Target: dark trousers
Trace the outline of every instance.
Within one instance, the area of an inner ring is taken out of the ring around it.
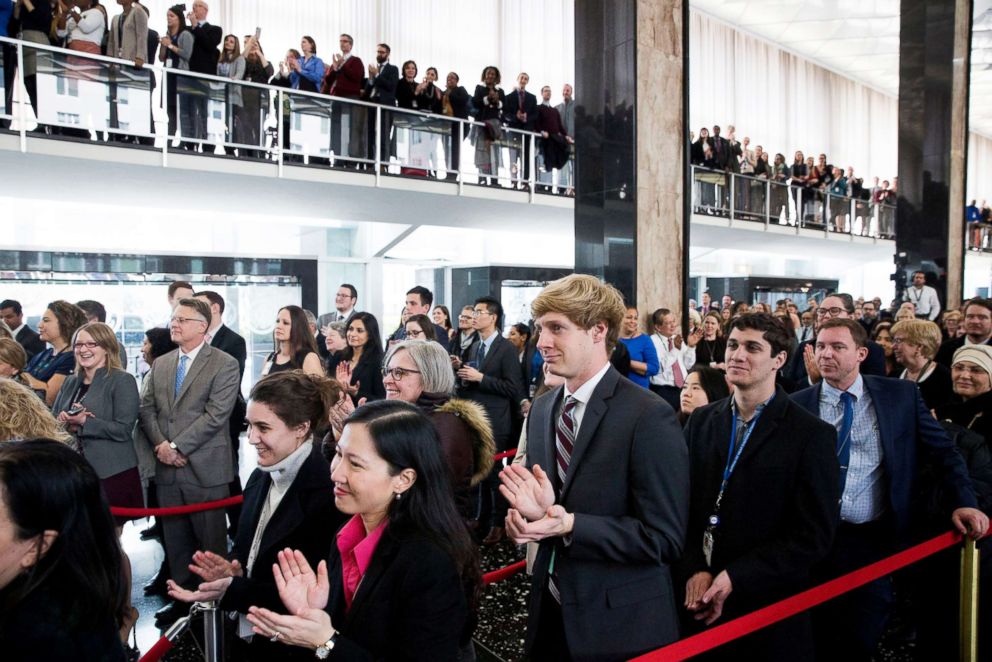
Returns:
[[[884,634],[894,600],[891,576],[886,576],[823,604],[812,611],[817,660],[842,660],[846,662],[869,662]],[[823,582],[877,561],[893,551],[891,529],[884,520],[859,525],[842,522],[838,528],[831,553],[816,571],[815,583]]]
[[[377,126],[376,117],[376,108],[368,107],[368,148],[369,158],[375,160],[375,150],[376,130],[380,138],[380,143],[379,158],[383,165],[387,165],[391,152],[390,137],[392,125],[392,113],[386,110],[386,106],[383,106],[381,112],[381,119]]]
[[[224,510],[215,509],[186,515],[163,517],[163,541],[169,561],[170,572],[176,583],[185,588],[195,589],[201,580],[192,574],[188,567],[195,551],[210,551],[223,556],[227,554],[227,530]],[[226,498],[229,494],[229,485],[205,487],[191,484],[175,483],[170,485],[157,484],[158,499],[162,507],[168,507],[199,503]]]
[[[545,586],[543,593],[537,629],[529,656],[529,659],[535,662],[566,662],[572,659],[568,649],[564,627],[562,611],[559,604]]]
[[[4,43],[2,46],[2,54],[3,76],[5,94],[4,103],[4,113],[11,116],[13,112],[12,96],[13,96],[15,76],[17,64],[16,47],[12,45]],[[0,121],[0,128],[7,128],[10,124],[10,120],[5,120]]]

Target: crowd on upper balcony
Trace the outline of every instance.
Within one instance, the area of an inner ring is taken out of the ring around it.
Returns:
[[[575,116],[572,85],[563,85],[561,102],[552,106],[552,87],[543,85],[539,98],[527,89],[531,77],[525,72],[518,73],[513,89],[503,90],[498,67],[486,66],[472,94],[461,84],[458,72],[448,71],[443,86],[439,85],[439,70],[431,65],[421,74],[417,62],[407,59],[398,68],[387,43],[377,43],[374,61],[366,65],[354,51],[354,37],[343,32],[338,39],[340,51],[322,60],[315,39],[307,34],[276,63],[269,60],[259,41],[260,31],[240,37],[210,22],[208,3],[203,0],[174,5],[166,11],[166,31],[161,35],[149,26],[151,12],[137,0],[118,0],[123,12],[111,17],[98,0],[0,0],[0,36],[17,36],[26,41],[133,61],[138,68],[151,61],[173,69],[261,84],[463,120],[477,120],[472,126],[451,122],[447,167],[449,180],[459,171],[461,139],[471,138],[480,184],[498,185],[498,168],[508,165],[516,185],[526,188],[530,177],[532,142],[520,131],[540,134],[534,145],[539,191],[552,192],[552,170],[558,170],[558,191],[573,195],[570,156],[574,146]],[[351,160],[374,159],[378,131],[381,162],[388,162],[396,143],[395,127],[401,115],[334,103],[328,110],[331,124],[330,153]],[[208,141],[208,83],[202,79],[169,77],[166,102],[170,135],[182,135],[181,149],[200,150]],[[230,112],[226,142],[265,147],[265,122],[258,119],[268,114],[270,98],[263,88],[230,85],[227,96]],[[23,66],[25,87],[37,115],[36,52],[26,48]],[[410,137],[410,143],[429,142],[428,169],[436,171],[437,130]],[[284,118],[283,150],[291,150],[288,112]],[[47,126],[43,131],[71,135],[90,132]],[[239,156],[264,156],[263,152],[239,149]],[[7,111],[9,115],[14,85],[8,84]],[[13,61],[17,51],[8,45],[5,61]],[[503,164],[503,147],[509,147],[509,163]],[[5,73],[13,82],[13,67],[5,67]]]

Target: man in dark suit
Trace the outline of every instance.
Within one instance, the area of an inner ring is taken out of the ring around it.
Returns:
[[[733,396],[694,411],[684,431],[690,452],[691,482],[690,519],[682,569],[687,580],[685,606],[706,625],[731,619],[807,589],[812,567],[828,554],[838,519],[839,471],[835,453],[836,430],[792,402],[782,387],[776,388],[776,374],[787,359],[792,336],[772,315],[751,313],[734,320],[727,344],[727,380],[735,386]],[[813,659],[813,641],[810,615],[804,613],[719,649],[720,658],[763,661]]]
[[[529,75],[525,73],[520,73],[517,78],[518,88],[506,94],[503,110],[503,120],[510,128],[529,131],[534,131],[537,119],[537,99],[533,94],[526,91],[526,86],[529,81]],[[531,136],[522,136],[518,134],[511,134],[515,143],[519,141],[523,141],[523,149],[510,147],[510,159],[511,167],[516,166],[518,155],[523,154],[523,168],[517,172],[522,172],[523,188],[529,188],[531,148]]]
[[[784,373],[785,378],[795,384],[798,390],[819,382],[821,377],[814,357],[815,337],[800,344]],[[826,296],[814,314],[814,327],[818,328],[822,324],[831,319],[855,319],[855,306],[851,295],[844,293],[833,293]],[[867,357],[861,367],[862,374],[886,377],[884,349],[873,341],[867,341]]]
[[[239,468],[240,434],[247,429],[246,422],[246,402],[240,388],[244,375],[247,353],[245,338],[223,323],[223,315],[226,307],[223,297],[214,291],[202,291],[195,294],[195,298],[204,301],[211,308],[211,325],[206,334],[205,342],[227,353],[238,361],[239,373],[239,386],[235,403],[229,423],[233,460],[234,478],[230,484],[231,496],[243,494],[240,478]],[[232,540],[236,534],[241,510],[240,505],[228,507],[229,530]]]
[[[501,303],[492,297],[480,297],[475,303],[473,310],[473,327],[479,336],[466,353],[467,360],[462,361],[453,357],[452,362],[460,381],[459,396],[480,403],[485,410],[492,428],[496,451],[501,452],[516,446],[518,440],[511,439],[514,416],[519,413],[519,403],[526,395],[516,349],[499,331],[502,314]],[[506,504],[499,496],[499,463],[497,463],[488,477],[480,487],[479,531],[489,531],[482,543],[490,545],[500,542],[504,536],[503,520],[506,512]]]
[[[368,65],[368,77],[365,87],[364,98],[387,108],[396,106],[396,90],[399,80],[399,71],[397,67],[389,63],[390,47],[383,42],[377,45],[376,65]],[[381,125],[376,126],[376,109],[369,107],[369,119],[367,124],[369,128],[368,145],[370,158],[375,159],[375,133],[378,129],[381,143],[379,155],[384,167],[389,162],[390,142],[390,132],[392,124],[392,114],[384,108],[381,112]]]
[[[979,538],[988,528],[988,517],[979,510],[963,458],[934,417],[928,412],[914,382],[861,375],[859,368],[867,353],[864,328],[852,319],[833,319],[820,325],[816,341],[816,360],[823,382],[792,395],[796,403],[838,428],[837,453],[841,468],[841,520],[832,550],[817,572],[823,581],[873,562],[895,551],[907,539],[920,486],[921,465],[929,463],[951,508],[950,523],[959,531]],[[831,601],[813,612],[817,660],[870,660],[884,631],[893,601],[891,578],[885,577]]]
[[[217,65],[220,53],[219,46],[223,36],[222,27],[207,23],[208,5],[204,0],[195,0],[192,5],[192,11],[186,16],[194,39],[192,52],[189,59],[189,70],[192,72],[217,76]],[[192,121],[191,132],[187,137],[204,141],[208,136],[207,130],[208,112],[209,82],[188,77],[184,82],[188,85],[188,102]]]
[[[17,300],[8,299],[0,302],[0,318],[6,323],[14,338],[24,349],[29,361],[34,355],[44,351],[46,344],[40,340],[38,333],[24,323],[22,306]]]
[[[511,502],[505,525],[515,543],[539,542],[530,595],[526,648],[534,660],[625,660],[679,638],[678,618],[670,567],[682,554],[689,508],[689,466],[686,446],[672,409],[657,396],[622,377],[609,363],[610,350],[616,342],[626,307],[619,292],[589,275],[572,275],[551,283],[532,303],[532,313],[541,332],[538,346],[551,372],[565,379],[564,385],[534,400],[528,419],[528,443],[526,465],[512,465],[501,472],[501,493]]]
[[[228,497],[233,474],[229,423],[239,389],[237,360],[207,343],[204,338],[211,322],[211,308],[202,300],[183,298],[173,312],[170,324],[171,337],[179,348],[158,358],[147,374],[139,412],[142,429],[157,458],[155,481],[159,504],[164,507],[201,503]],[[227,554],[227,530],[223,510],[210,511],[163,518],[163,536],[173,580],[182,587],[193,590],[199,583],[188,568],[195,550],[203,550],[222,555]],[[188,611],[187,606],[174,601],[156,613],[156,624],[169,625]]]
[[[424,315],[428,317],[434,300],[432,292],[424,286],[415,286],[406,293],[403,316],[400,326],[389,338],[390,341],[400,341],[406,339],[405,320],[414,315]],[[436,340],[445,350],[449,352],[449,337],[446,329],[440,325],[434,324]]]
[[[452,71],[446,76],[446,86],[442,96],[442,112],[447,115],[466,120],[469,116],[470,95],[464,87],[459,85],[459,75]],[[452,121],[451,130],[451,155],[449,169],[446,179],[452,180],[456,179],[460,166],[461,143],[468,137],[469,125]]]
[[[965,336],[950,339],[942,344],[935,358],[937,362],[949,368],[953,360],[954,351],[966,345],[992,345],[992,299],[975,298],[968,302],[964,309],[964,322]]]

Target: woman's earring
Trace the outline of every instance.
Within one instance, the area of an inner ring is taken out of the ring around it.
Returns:
[[[395,493],[395,498],[398,502],[401,498],[401,494],[403,493]]]

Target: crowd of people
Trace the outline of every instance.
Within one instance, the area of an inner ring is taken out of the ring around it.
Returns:
[[[714,125],[711,131],[701,127],[698,137],[691,130],[689,134],[690,164],[725,173],[725,177],[743,175],[754,179],[737,181],[734,202],[735,210],[763,215],[767,207],[773,219],[783,218],[786,223],[802,220],[808,223],[827,226],[838,232],[850,232],[850,200],[855,202],[857,216],[867,219],[882,205],[894,205],[898,195],[898,182],[896,176],[890,181],[873,177],[871,186],[865,186],[864,178],[856,176],[853,167],[842,168],[831,164],[824,153],[806,158],[802,151],[796,151],[790,164],[783,153],[772,153],[759,144],[752,147],[748,136],[738,141],[735,126],[729,125],[726,137],[721,135],[721,127]],[[700,175],[697,207],[705,213],[714,213],[729,206],[729,184]],[[882,214],[877,231],[883,236],[892,235],[894,219]],[[766,197],[765,181],[778,183],[769,189]],[[862,234],[869,234],[868,223],[863,220]],[[829,199],[829,209],[825,203]]]
[[[992,301],[972,298],[958,311],[942,311],[919,272],[901,305],[882,311],[880,302],[832,292],[819,301],[753,304],[702,295],[684,332],[673,309],[655,309],[646,325],[615,289],[590,276],[572,275],[549,284],[531,304],[532,322],[504,330],[501,302],[486,295],[461,308],[456,319],[421,285],[407,291],[401,324],[386,337],[350,283],[338,287],[334,310],[319,316],[292,304],[279,309],[261,377],[244,395],[245,340],[224,323],[225,301],[219,293],[177,280],[168,286],[169,324],[147,330],[142,354],[150,369],[138,379],[124,370],[123,351],[99,301],[51,301],[36,330],[26,327],[20,302],[0,300],[0,565],[0,646],[24,660],[44,642],[47,659],[60,660],[99,650],[98,659],[122,660],[138,612],[131,604],[130,564],[118,540],[127,518],[111,517],[109,506],[183,506],[244,494],[240,508],[156,518],[167,561],[145,591],[169,596],[155,623],[163,628],[188,612],[191,602],[215,600],[232,616],[232,659],[474,659],[472,638],[482,593],[479,545],[526,545],[532,578],[525,645],[533,659],[626,659],[706,629],[886,556],[913,541],[951,528],[977,538],[986,533],[992,498],[992,455],[986,419],[992,418]],[[914,631],[920,659],[939,659],[956,645],[954,557],[938,555],[921,572],[885,578],[718,649],[720,659],[871,659],[895,608]],[[241,486],[237,451],[243,435],[256,453],[256,468]],[[495,453],[517,449],[512,464],[494,462]],[[983,584],[988,588],[988,551],[984,544]]]
[[[447,179],[456,179],[460,170],[462,139],[472,139],[479,184],[499,186],[498,171],[503,162],[503,147],[508,145],[511,186],[530,190],[531,141],[518,131],[538,132],[535,180],[540,192],[574,195],[571,155],[575,136],[575,111],[571,84],[563,87],[561,104],[551,105],[552,89],[546,85],[540,89],[540,99],[527,89],[530,75],[521,71],[511,89],[503,90],[500,69],[487,65],[471,95],[456,71],[449,71],[442,86],[437,68],[428,66],[422,75],[413,59],[396,66],[388,43],[378,43],[374,61],[366,66],[354,51],[354,37],[342,33],[338,40],[340,51],[322,60],[314,38],[304,34],[298,46],[270,62],[261,45],[259,31],[242,36],[225,31],[209,20],[209,5],[203,0],[171,6],[166,13],[166,30],[161,36],[149,26],[149,9],[136,0],[122,0],[120,14],[111,16],[99,0],[0,0],[0,36],[18,36],[24,40],[132,61],[137,69],[155,61],[172,69],[304,91],[335,99],[362,100],[384,107],[411,110],[438,116],[442,123],[421,131],[397,112],[382,112],[377,125],[375,109],[344,103],[329,103],[325,115],[330,123],[329,153],[338,166],[368,169],[378,138],[384,171],[395,151],[396,132],[401,123],[411,129],[410,143],[423,144],[423,167],[406,167],[402,174],[419,175],[438,172],[438,126],[447,134],[444,147]],[[169,76],[166,94],[170,136],[181,136],[180,148],[198,151],[212,141],[208,133],[210,82],[198,78]],[[223,95],[229,116],[223,141],[237,144],[239,157],[265,158],[267,144],[265,130],[271,99],[267,89],[231,84]],[[31,104],[37,114],[37,53],[25,50],[24,81]],[[292,100],[283,117],[283,150],[293,150],[290,138]],[[12,105],[14,67],[5,67],[8,114]],[[90,131],[65,127],[41,127],[49,132],[87,137]],[[115,98],[111,100],[111,128],[118,129]],[[5,61],[13,61],[17,51],[5,45]],[[478,122],[472,126],[442,119],[446,117]],[[302,161],[302,155],[293,153],[286,159]],[[557,189],[551,177],[558,170]]]

